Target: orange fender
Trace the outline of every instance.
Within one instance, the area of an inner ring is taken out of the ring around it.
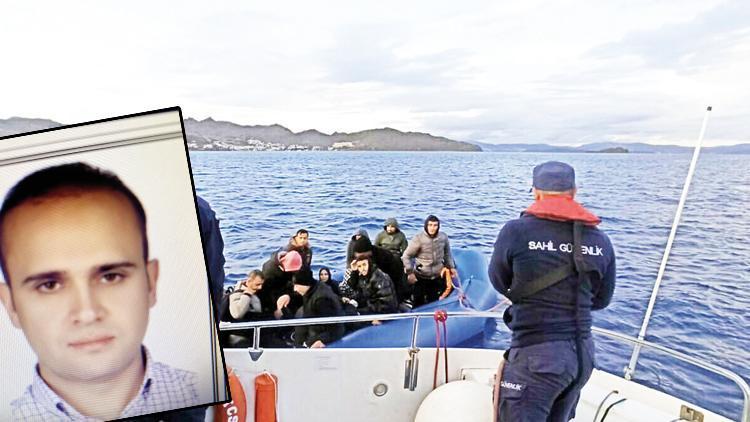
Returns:
[[[453,289],[453,286],[451,274],[450,270],[443,269],[445,270],[442,271],[446,282],[446,288],[442,294],[440,295],[439,299],[443,299],[449,296]]]
[[[264,372],[255,378],[256,399],[255,402],[255,422],[277,422],[277,413],[276,409],[278,390],[277,384],[278,380],[276,376],[267,372]]]
[[[228,369],[230,394],[232,399],[230,402],[214,406],[214,422],[245,422],[247,415],[247,403],[244,389],[239,378],[230,367]]]

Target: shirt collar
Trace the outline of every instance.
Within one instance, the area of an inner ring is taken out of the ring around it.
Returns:
[[[35,368],[31,388],[34,399],[52,413],[79,421],[92,422],[99,420],[92,417],[87,417],[81,414],[56,393],[49,386],[39,373],[38,363]],[[121,415],[125,415],[133,408],[137,407],[147,398],[153,383],[153,360],[150,353],[146,347],[142,345],[142,357],[145,358],[146,365],[144,375],[139,392],[124,408]]]

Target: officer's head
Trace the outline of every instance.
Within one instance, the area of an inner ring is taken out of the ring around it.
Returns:
[[[538,165],[533,170],[533,178],[532,191],[536,200],[549,196],[565,196],[574,197],[576,193],[575,174],[573,167],[565,163],[554,161],[549,161]]]

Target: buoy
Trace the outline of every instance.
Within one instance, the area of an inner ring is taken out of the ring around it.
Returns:
[[[493,390],[491,386],[472,381],[461,380],[444,384],[434,390],[422,401],[415,418],[415,422],[492,422],[493,414],[492,402],[493,396]]]
[[[255,422],[277,422],[277,406],[278,390],[277,386],[278,380],[276,376],[267,372],[263,372],[255,378],[255,387],[256,391],[255,402]]]
[[[229,378],[228,378],[231,397],[232,401],[222,404],[214,406],[214,422],[242,422],[246,421],[247,407],[245,392],[239,377],[235,373],[233,369],[228,367]]]

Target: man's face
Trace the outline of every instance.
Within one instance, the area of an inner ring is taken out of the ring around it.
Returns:
[[[296,245],[299,246],[306,246],[308,243],[308,237],[309,237],[307,233],[301,233],[294,236],[294,240]]]
[[[246,284],[247,288],[253,292],[255,292],[261,290],[263,286],[264,280],[261,276],[256,275],[247,280]]]
[[[366,260],[361,260],[356,262],[356,268],[359,274],[366,277],[369,271],[369,261],[365,259]]]
[[[63,380],[75,382],[112,380],[141,361],[140,347],[148,324],[149,308],[155,304],[158,261],[144,262],[141,233],[136,215],[127,199],[121,194],[102,190],[64,196],[58,196],[27,202],[10,212],[6,217],[2,245],[11,286],[0,284],[0,297],[14,325],[22,330],[38,358],[40,371],[47,380]]]
[[[386,225],[386,231],[388,234],[392,234],[396,232],[396,227],[392,225],[388,225],[387,227]]]
[[[298,293],[299,295],[303,296],[309,291],[310,287],[311,286],[307,286],[299,284],[294,284],[293,287],[294,292]]]
[[[435,221],[428,221],[427,224],[427,231],[430,236],[434,236],[438,231],[439,225],[439,223]]]

